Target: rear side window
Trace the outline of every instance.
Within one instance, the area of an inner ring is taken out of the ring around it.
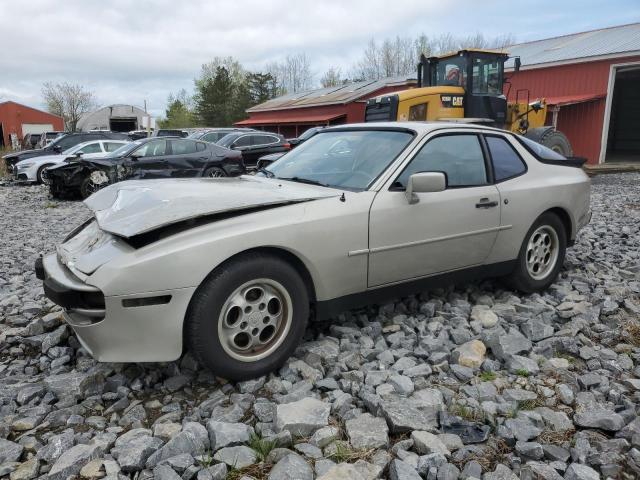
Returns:
[[[487,136],[486,140],[491,156],[493,164],[495,181],[499,182],[525,173],[526,167],[523,161],[507,140],[501,137]]]
[[[544,160],[567,160],[564,156],[534,141],[523,136],[519,135],[520,136],[515,137],[532,153],[539,159]]]
[[[251,139],[252,141],[252,137],[250,135],[246,135],[241,137],[240,137],[234,142],[234,146],[238,147],[249,146],[252,144]]]
[[[253,138],[253,145],[265,145],[274,143],[279,142],[279,139],[276,137],[268,135],[254,135]]]
[[[468,187],[488,184],[483,152],[477,135],[461,134],[463,135],[444,135],[429,140],[414,157],[393,185],[393,189],[406,188],[408,179],[412,174],[422,172],[443,172],[447,175],[447,187]]]
[[[172,148],[172,154],[177,155],[190,154],[196,152],[196,142],[191,140],[171,140]]]
[[[116,150],[122,146],[123,145],[125,145],[123,143],[109,142],[104,142],[104,146],[106,151],[108,152],[112,152]]]

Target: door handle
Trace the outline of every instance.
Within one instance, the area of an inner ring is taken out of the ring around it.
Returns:
[[[478,203],[475,204],[476,208],[490,208],[498,206],[498,202],[496,201],[491,201],[487,198],[481,198]]]

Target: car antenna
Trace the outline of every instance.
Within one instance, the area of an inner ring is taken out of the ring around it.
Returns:
[[[341,202],[345,202],[346,200],[344,192],[343,192],[339,199]]]

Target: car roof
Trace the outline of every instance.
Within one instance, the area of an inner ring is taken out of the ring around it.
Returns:
[[[495,132],[505,133],[505,130],[479,124],[466,123],[453,121],[438,121],[432,122],[410,121],[403,121],[399,122],[376,122],[358,123],[330,126],[323,129],[322,132],[328,132],[333,130],[356,129],[400,129],[405,129],[412,130],[420,134],[427,133],[435,130],[448,129],[480,129]]]

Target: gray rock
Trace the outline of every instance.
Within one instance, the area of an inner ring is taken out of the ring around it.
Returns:
[[[509,371],[513,373],[518,373],[521,371],[525,371],[532,375],[539,373],[539,367],[537,362],[527,357],[522,356],[518,355],[512,355],[509,359],[507,363]]]
[[[382,402],[380,408],[392,433],[401,433],[414,430],[434,431],[438,426],[438,414],[439,408],[429,407],[418,407],[419,403],[403,397],[395,399],[389,399]]]
[[[34,457],[29,460],[19,465],[10,475],[10,480],[30,480],[35,479],[38,475],[39,468],[39,464],[38,459]]]
[[[195,457],[205,452],[210,447],[208,433],[205,427],[198,423],[194,422],[187,422],[184,426],[182,431],[176,435],[157,451],[150,456],[146,462],[147,468],[152,468],[160,462],[167,459],[184,453],[188,453]]]
[[[503,361],[507,361],[511,356],[529,352],[532,347],[531,341],[524,336],[516,329],[511,329],[508,334],[502,335],[498,333],[489,336],[486,341],[488,346],[496,357]]]
[[[411,438],[414,444],[414,447],[418,454],[423,455],[437,453],[447,456],[450,456],[450,451],[442,441],[435,435],[429,432],[421,431],[412,431]]]
[[[203,469],[199,471],[196,480],[226,480],[228,472],[227,465],[223,463],[220,463]]]
[[[94,445],[84,445],[80,444],[73,447],[63,453],[57,460],[52,467],[47,477],[48,480],[66,480],[68,476],[77,475],[84,466],[92,460],[98,458],[101,454],[100,449]]]
[[[473,368],[479,368],[482,364],[485,358],[486,350],[485,344],[479,340],[472,340],[461,345],[454,350],[451,357],[453,362],[466,367]]]
[[[443,465],[438,469],[437,476],[437,480],[457,480],[461,471],[454,465],[448,463]]]
[[[524,442],[526,442],[537,437],[542,433],[542,429],[538,428],[530,422],[522,418],[518,418],[514,419],[508,419],[505,421],[505,425],[510,431],[517,440]]]
[[[364,478],[358,470],[355,465],[346,463],[341,463],[331,467],[323,474],[316,479],[319,480],[365,480]]]
[[[400,375],[396,374],[389,377],[388,381],[394,388],[397,393],[401,395],[408,395],[414,392],[414,385],[412,380],[408,376]]]
[[[311,435],[317,430],[327,425],[331,406],[324,402],[308,397],[295,402],[286,404],[278,405],[276,411],[276,429],[279,431],[286,430],[296,437],[306,437]]]
[[[0,464],[7,462],[17,462],[20,458],[23,452],[24,448],[22,445],[5,439],[0,438]]]
[[[309,443],[319,448],[323,448],[339,438],[339,431],[336,427],[328,426],[320,429],[315,432],[310,439]]]
[[[431,470],[437,472],[439,468],[447,463],[447,459],[443,454],[439,453],[433,453],[418,457],[417,470],[420,475],[426,478]]]
[[[59,399],[67,396],[78,397],[93,395],[102,393],[104,382],[104,378],[101,372],[90,373],[73,371],[75,372],[66,373],[55,375],[51,375],[44,377],[44,382],[48,390],[54,393]]]
[[[249,441],[251,437],[254,433],[254,429],[250,426],[242,423],[228,423],[213,421],[209,421],[207,424],[207,428],[210,444],[210,448],[214,451],[224,447],[241,445]]]
[[[392,460],[389,466],[389,476],[390,480],[421,480],[421,478],[417,471],[410,465],[407,463],[397,459]]]
[[[505,400],[510,401],[520,402],[533,400],[537,399],[538,395],[534,392],[529,391],[522,389],[505,389],[502,394]]]
[[[485,473],[482,480],[518,480],[518,476],[506,466],[502,464],[497,464],[495,470],[492,472]]]
[[[313,471],[309,464],[300,455],[290,454],[279,461],[272,469],[268,477],[269,480],[313,480],[314,476]]]
[[[526,464],[526,470],[531,472],[533,478],[543,480],[562,480],[562,477],[551,465],[540,462],[531,461]]]
[[[347,435],[352,446],[357,449],[365,449],[386,447],[388,443],[388,426],[384,419],[377,417],[373,417],[370,413],[366,413],[346,421],[345,426]]]
[[[143,469],[147,460],[151,454],[157,451],[164,443],[160,438],[152,437],[148,435],[138,435],[127,441],[122,441],[113,449],[111,453],[118,462],[123,472],[133,472]]]
[[[539,460],[543,458],[544,452],[542,447],[543,446],[536,442],[527,442],[517,441],[515,447],[516,451],[521,455],[529,459]]]
[[[236,446],[234,447],[226,447],[219,450],[214,454],[214,460],[225,463],[228,466],[232,468],[241,469],[249,466],[255,463],[257,459],[256,454],[252,449],[246,446]]]
[[[581,412],[574,415],[573,420],[576,425],[586,428],[596,428],[611,431],[617,431],[623,428],[625,423],[622,416],[614,412],[598,407],[593,408],[589,408]]]
[[[46,446],[40,449],[37,453],[37,458],[42,460],[48,463],[52,462],[58,458],[66,451],[70,449],[74,444],[74,434],[73,430],[68,430],[60,434],[50,437]]]
[[[564,476],[564,480],[600,480],[600,476],[597,471],[586,465],[572,463],[567,469]]]
[[[169,465],[165,464],[161,464],[156,466],[153,470],[153,475],[155,480],[181,480],[181,478]]]

